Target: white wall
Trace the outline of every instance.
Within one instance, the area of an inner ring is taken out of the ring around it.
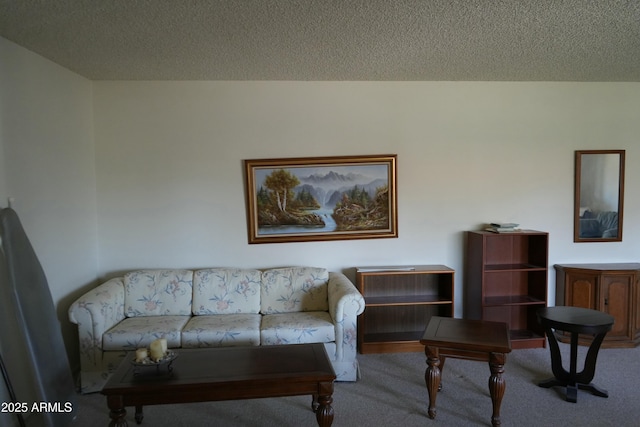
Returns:
[[[640,133],[640,83],[627,83],[341,82],[94,82],[94,92],[100,276],[109,277],[131,268],[162,267],[246,266],[261,268],[285,265],[316,265],[344,271],[352,278],[354,265],[443,263],[456,270],[456,315],[462,315],[462,295],[464,232],[491,221],[514,221],[526,228],[550,231],[550,264],[567,262],[638,261],[640,242],[640,199],[633,183],[640,182],[640,171],[632,166],[640,160],[637,137]],[[396,153],[398,157],[399,238],[324,242],[248,245],[242,159]],[[623,243],[573,243],[574,153],[577,149],[626,149],[628,161]],[[550,273],[550,301],[554,302],[554,271]]]
[[[46,274],[72,364],[77,362],[77,333],[68,321],[67,310],[81,290],[96,285],[97,258],[96,193],[92,106],[92,82],[0,37],[0,205],[0,207],[7,207],[9,196],[15,199],[12,206],[16,211]]]

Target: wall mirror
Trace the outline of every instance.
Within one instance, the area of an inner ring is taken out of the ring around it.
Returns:
[[[584,150],[575,152],[574,242],[595,242],[622,241],[625,154],[625,150]]]

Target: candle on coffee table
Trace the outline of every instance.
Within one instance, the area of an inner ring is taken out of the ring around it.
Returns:
[[[150,345],[150,351],[151,359],[156,362],[157,362],[163,358],[164,356],[163,346],[161,340],[157,339],[159,340],[154,340]]]
[[[166,354],[168,349],[167,346],[167,340],[164,338],[160,338],[162,339],[159,339],[162,348],[163,354],[164,355]]]
[[[144,362],[148,355],[147,349],[145,348],[140,348],[136,350],[136,362],[140,362],[138,363]]]

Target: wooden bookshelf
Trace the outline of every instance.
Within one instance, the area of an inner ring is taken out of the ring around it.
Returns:
[[[453,316],[454,302],[454,270],[442,265],[420,265],[416,266],[356,267],[356,278],[357,286],[365,300],[365,310],[358,318],[358,348],[361,353],[376,353],[424,351],[424,347],[419,341],[431,316]]]
[[[473,231],[467,232],[465,267],[464,302],[464,318],[507,322],[510,328],[512,348],[533,348],[546,346],[545,333],[538,323],[536,314],[537,310],[547,306],[548,260],[548,233],[530,230],[524,230],[519,232],[505,233],[495,233],[487,231]]]

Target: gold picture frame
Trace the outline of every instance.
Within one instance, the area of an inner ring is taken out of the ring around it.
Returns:
[[[265,243],[383,238],[393,238],[398,236],[397,222],[396,155],[379,155],[296,158],[244,160],[247,204],[248,235],[250,244]]]

